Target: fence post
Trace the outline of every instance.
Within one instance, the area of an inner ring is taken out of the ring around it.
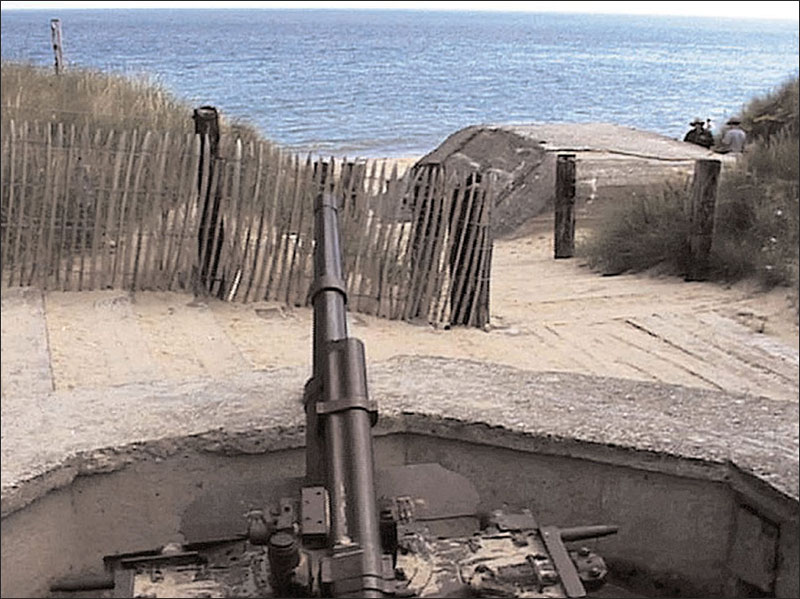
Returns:
[[[557,156],[556,171],[555,220],[554,231],[555,235],[554,250],[554,258],[572,258],[574,253],[575,219],[574,215],[575,193],[575,176],[576,170],[574,154],[561,154]]]
[[[201,135],[200,158],[198,173],[198,192],[202,205],[200,222],[198,232],[198,282],[206,294],[210,292],[217,275],[220,253],[224,240],[224,221],[220,214],[221,195],[220,191],[221,183],[220,176],[214,177],[218,165],[220,132],[218,110],[212,106],[202,106],[194,110],[193,117],[195,125],[195,133]],[[203,164],[206,139],[209,144],[209,166],[206,189],[202,189],[204,164]],[[224,295],[224,281],[220,288]],[[200,290],[196,285],[195,294]]]
[[[687,273],[685,277],[685,281],[699,281],[707,278],[708,273],[710,249],[712,245],[715,208],[719,176],[721,168],[721,161],[713,159],[700,159],[695,162],[695,166],[692,187],[690,223],[688,244],[690,251],[690,260]]]
[[[54,60],[55,74],[58,75],[63,71],[62,35],[60,19],[55,18],[50,21],[51,33],[51,38],[54,54]]]

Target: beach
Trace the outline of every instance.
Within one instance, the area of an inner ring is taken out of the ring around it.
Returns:
[[[589,269],[581,255],[567,260],[554,260],[554,214],[545,197],[552,193],[551,164],[546,160],[529,175],[530,189],[511,204],[512,231],[494,240],[490,289],[489,324],[480,329],[391,320],[351,311],[349,315],[351,334],[364,340],[369,364],[404,355],[460,358],[515,367],[523,370],[568,372],[674,384],[797,401],[798,315],[788,288],[778,287],[766,293],[755,283],[686,282],[677,277],[650,272],[609,276]],[[180,293],[112,290],[71,292],[4,289],[2,390],[4,402],[24,399],[32,388],[44,392],[140,383],[230,377],[239,373],[292,366],[311,366],[312,309],[273,302],[227,302]],[[479,162],[493,160],[513,170],[515,151],[501,159],[497,148],[511,140],[545,148],[547,155],[577,150],[576,240],[588,236],[604,211],[627,193],[637,193],[664,178],[690,177],[695,159],[722,158],[724,168],[731,168],[736,159],[648,132],[605,124],[573,126],[528,126],[524,138],[501,127],[488,127],[477,137],[468,131],[469,144],[445,143],[440,148]],[[396,167],[401,175],[423,157],[384,158],[387,173]],[[540,203],[536,217],[522,218],[526,201]],[[437,150],[425,158],[451,160]]]
[[[765,293],[752,284],[728,286],[709,282],[687,283],[678,278],[645,273],[604,277],[588,269],[580,259],[553,260],[552,215],[543,215],[529,222],[515,237],[495,242],[491,296],[491,324],[484,330],[459,327],[449,330],[350,312],[351,334],[364,340],[369,364],[401,355],[439,356],[502,364],[526,370],[570,372],[676,384],[797,401],[797,357],[798,329],[795,311],[784,287]],[[103,291],[68,293],[9,289],[4,292],[2,336],[4,360],[2,387],[4,402],[27,401],[30,388],[56,391],[140,383],[227,377],[244,372],[291,366],[310,366],[312,319],[311,308],[297,308],[271,302],[229,303],[213,299],[199,301],[180,293]],[[589,229],[578,226],[578,238]]]
[[[661,476],[682,486],[699,481],[749,501],[788,504],[780,529],[796,530],[797,469],[798,343],[797,313],[786,287],[766,292],[751,283],[689,282],[654,272],[605,276],[588,268],[581,257],[554,260],[554,213],[548,209],[494,242],[489,323],[481,329],[389,320],[350,311],[348,332],[365,343],[368,389],[381,414],[374,432],[378,463],[387,456],[383,444],[409,434],[408,448],[429,437],[434,462],[447,444],[502,451],[509,486],[520,483],[511,463],[543,489],[553,488],[522,462],[507,462],[510,449],[541,460],[568,459],[570,466],[559,465],[557,480],[576,480],[571,464],[590,464],[601,473],[600,495],[585,500],[593,512],[612,495],[623,498],[625,524],[645,532],[652,523],[654,480]],[[232,464],[274,459],[289,471],[297,466],[280,451],[303,445],[303,382],[311,375],[313,314],[310,308],[261,301],[244,304],[171,292],[109,290],[73,292],[15,288],[2,290],[3,518],[12,542],[25,549],[18,576],[3,585],[46,585],[47,576],[25,575],[47,549],[49,572],[72,570],[69,534],[29,533],[25,523],[42,507],[66,497],[63,522],[70,524],[85,485],[95,486],[107,511],[92,509],[103,518],[121,508],[128,519],[148,510],[141,526],[105,528],[83,560],[93,569],[102,555],[132,549],[131,530],[155,547],[155,535],[174,529],[173,514],[187,514],[208,489],[230,500]],[[710,517],[698,517],[695,502],[705,502],[693,486],[685,520],[693,534],[705,534],[696,521],[717,525],[731,503],[726,494],[723,509],[704,504]],[[609,467],[641,479],[642,518],[616,490],[619,482]],[[578,208],[576,238],[589,235],[604,200],[583,198]],[[780,547],[782,596],[793,596],[793,548]],[[557,497],[553,509],[573,510],[588,485],[582,477],[569,502]],[[667,550],[689,561],[687,536],[659,526],[681,549]],[[157,473],[124,488],[117,478],[148,469]],[[199,477],[186,492],[172,493],[172,484],[188,475]],[[616,169],[631,170],[631,164],[605,161],[604,174],[613,180]],[[677,501],[659,491],[659,502],[672,517]],[[195,459],[213,461],[211,470],[197,469]],[[569,513],[551,513],[552,521],[568,522]],[[408,168],[416,159],[407,157],[397,168]],[[258,478],[275,468],[259,467]]]

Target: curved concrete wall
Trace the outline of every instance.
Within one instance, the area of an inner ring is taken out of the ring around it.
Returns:
[[[433,358],[399,358],[370,368],[371,394],[382,404],[376,444],[378,465],[437,462],[473,480],[485,509],[502,503],[535,508],[542,523],[566,526],[615,520],[623,529],[617,537],[601,541],[598,548],[623,575],[659,586],[651,590],[667,595],[733,596],[755,587],[784,598],[798,596],[797,404],[671,386],[564,374],[534,373],[468,361]],[[267,484],[302,474],[302,412],[299,402],[305,372],[286,368],[219,382],[201,381],[178,386],[142,385],[56,394],[30,404],[30,412],[10,428],[4,414],[2,576],[2,596],[40,596],[54,577],[91,573],[104,554],[150,548],[179,536],[196,538],[216,532],[197,514],[226,512],[209,506],[229,506],[229,527],[247,505],[281,489]],[[43,417],[38,410],[62,415],[46,430],[37,429]]]

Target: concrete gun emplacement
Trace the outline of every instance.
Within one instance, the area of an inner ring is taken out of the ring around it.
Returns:
[[[315,198],[314,280],[309,291],[314,315],[312,376],[305,385],[304,402],[306,427],[305,474],[280,485],[280,499],[243,513],[241,528],[207,540],[170,544],[150,551],[106,556],[104,560],[107,576],[101,580],[63,580],[52,586],[52,596],[73,596],[74,592],[105,591],[97,596],[146,597],[589,597],[603,586],[609,571],[602,557],[578,542],[617,533],[616,526],[598,525],[567,528],[540,525],[529,509],[482,511],[476,487],[464,476],[434,463],[417,463],[376,469],[371,431],[378,419],[377,404],[369,398],[364,343],[348,335],[346,310],[347,302],[339,222],[339,199],[326,189]],[[263,495],[274,497],[273,489]]]

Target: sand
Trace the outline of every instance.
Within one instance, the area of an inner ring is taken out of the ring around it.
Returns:
[[[798,399],[798,331],[796,313],[784,288],[764,293],[751,283],[728,286],[707,282],[688,283],[674,277],[633,274],[604,277],[588,269],[579,258],[555,261],[552,257],[552,216],[544,216],[528,224],[522,236],[495,242],[491,295],[491,326],[485,330],[458,328],[450,330],[350,313],[350,332],[366,343],[368,363],[377,363],[399,355],[436,356],[471,359],[533,371],[559,371],[684,385],[794,401]],[[2,328],[2,392],[4,398],[31,396],[47,391],[112,386],[137,382],[224,378],[245,372],[291,366],[310,366],[312,315],[309,308],[291,308],[272,302],[244,304],[208,300],[200,302],[180,293],[100,291],[75,293],[4,290]]]
[[[580,258],[553,260],[553,215],[546,213],[525,223],[512,237],[496,240],[492,266],[490,324],[485,330],[458,328],[450,330],[350,313],[351,334],[365,341],[368,361],[374,364],[399,355],[434,356],[471,359],[533,371],[556,371],[668,383],[798,401],[798,312],[784,287],[766,293],[750,282],[731,286],[708,282],[685,282],[679,278],[642,273],[605,277],[589,269]],[[152,381],[184,381],[200,378],[219,379],[245,372],[291,366],[311,366],[312,310],[265,302],[246,304],[196,299],[180,293],[104,291],[66,293],[4,288],[2,306],[2,398],[36,396],[48,391],[100,387]],[[583,202],[578,207],[577,237],[585,235],[592,221]],[[636,166],[622,161],[604,174],[614,181]],[[653,148],[652,142],[631,130],[628,141],[632,148]],[[415,156],[391,159],[403,171],[415,163]],[[686,153],[685,145],[665,140],[673,151]]]

